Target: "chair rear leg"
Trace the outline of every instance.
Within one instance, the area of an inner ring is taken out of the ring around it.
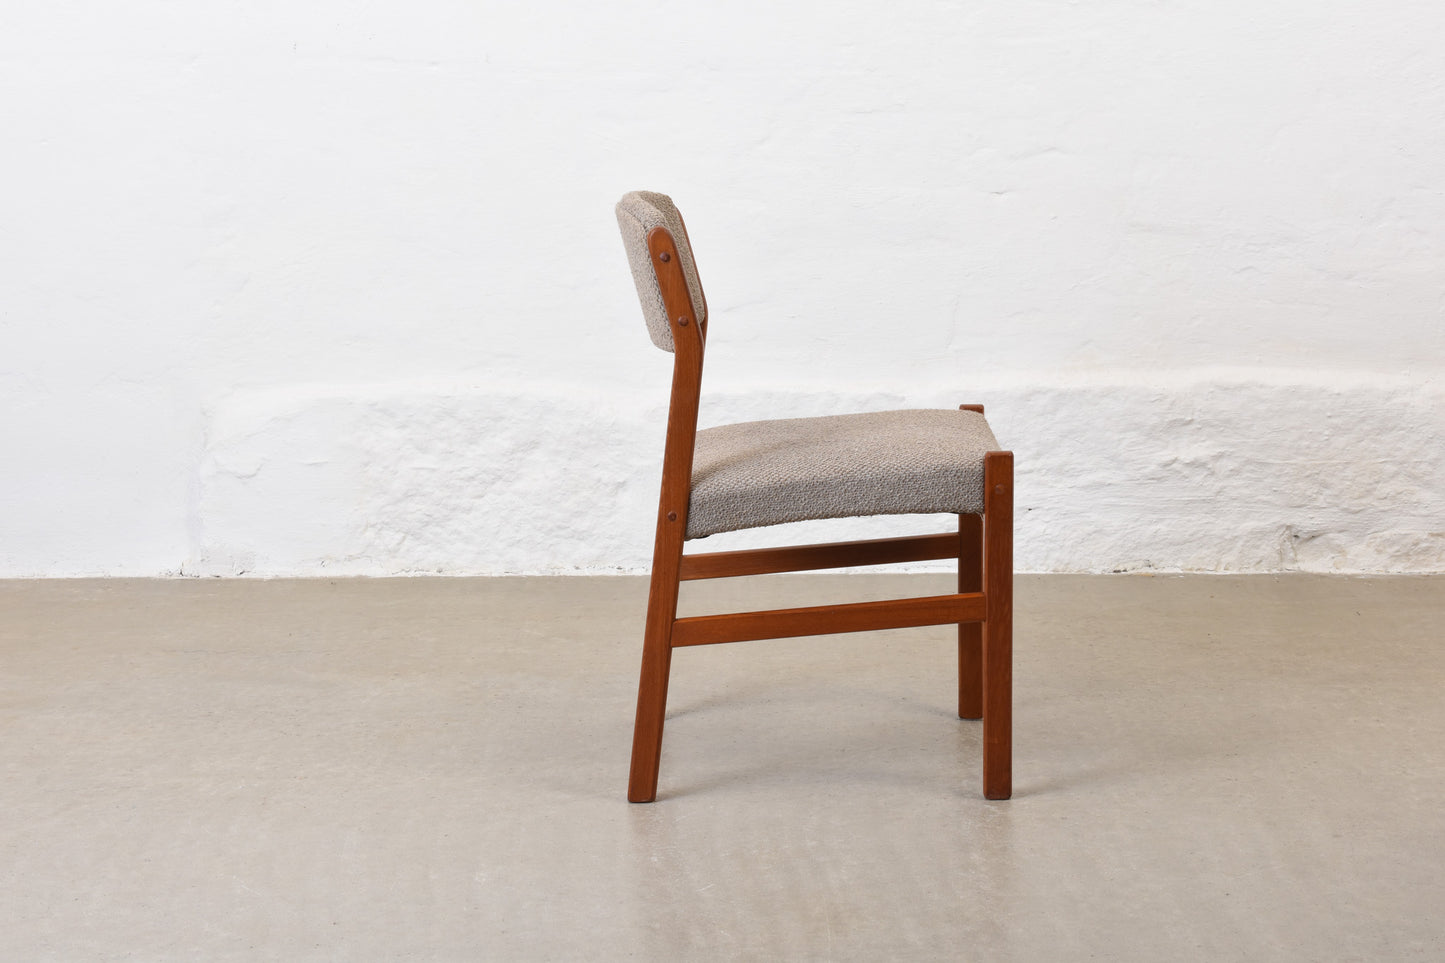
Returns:
[[[675,621],[680,582],[679,573],[683,542],[681,527],[674,516],[661,524],[655,549],[648,604],[629,779],[628,800],[635,803],[652,802],[656,795],[670,671],[672,626]]]
[[[958,714],[961,719],[981,719],[983,714],[983,627],[981,622],[965,622],[958,625]],[[981,515],[959,515],[960,546],[958,580],[958,592],[963,593],[981,592],[983,588],[983,528]]]
[[[629,801],[637,803],[654,801],[656,795],[670,668],[671,647],[668,630],[654,628],[653,619],[649,618],[645,636],[633,740],[628,792]]]
[[[1009,799],[1011,794],[1012,709],[1013,471],[1012,452],[990,452],[985,457],[984,578],[988,618],[983,626],[983,794],[990,799]]]

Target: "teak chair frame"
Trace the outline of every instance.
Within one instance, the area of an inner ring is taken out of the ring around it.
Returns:
[[[1007,799],[1011,796],[1013,456],[1008,450],[984,454],[984,514],[959,516],[959,531],[931,535],[684,555],[707,323],[694,323],[694,311],[674,237],[665,227],[656,227],[647,234],[647,244],[672,333],[675,357],[628,791],[630,802],[652,802],[656,796],[672,649],[683,646],[958,623],[958,714],[961,719],[983,719],[983,793],[987,799]],[[958,558],[958,593],[939,596],[676,618],[680,581],[937,559]],[[982,405],[960,405],[961,409],[983,412]]]

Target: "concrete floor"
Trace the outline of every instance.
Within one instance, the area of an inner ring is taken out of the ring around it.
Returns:
[[[955,719],[952,635],[945,628],[700,648],[677,653],[659,802],[639,807],[623,801],[644,589],[638,578],[247,581],[37,581],[0,583],[0,960],[457,959],[1439,960],[1445,957],[1445,578],[1023,577],[1018,584],[1015,799],[991,804],[979,796],[979,725]],[[758,579],[686,586],[689,611],[946,591],[939,576],[843,576]]]

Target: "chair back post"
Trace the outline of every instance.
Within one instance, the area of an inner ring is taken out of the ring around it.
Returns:
[[[701,303],[703,318],[700,327],[700,334],[705,344],[709,321],[711,316],[707,306],[706,295],[700,278],[695,278],[696,292]],[[690,253],[692,249],[684,218],[679,210],[677,214],[685,242],[688,246]]]
[[[685,534],[695,445],[706,332],[697,324],[674,238],[666,228],[656,227],[647,234],[648,249],[667,311],[674,344],[674,372],[669,411],[659,512],[657,549],[662,550],[667,532],[674,527]]]
[[[647,234],[647,248],[667,314],[673,342],[674,368],[650,585],[628,795],[632,802],[649,802],[655,799],[684,545],[686,536],[703,362],[705,335],[696,318],[675,240],[666,228],[656,227]]]

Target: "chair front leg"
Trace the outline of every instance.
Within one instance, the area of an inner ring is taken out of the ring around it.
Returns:
[[[984,795],[990,799],[1009,799],[1011,794],[1012,705],[1013,513],[1013,458],[1011,452],[988,452],[985,457],[984,575],[987,615],[983,628],[983,774]]]

